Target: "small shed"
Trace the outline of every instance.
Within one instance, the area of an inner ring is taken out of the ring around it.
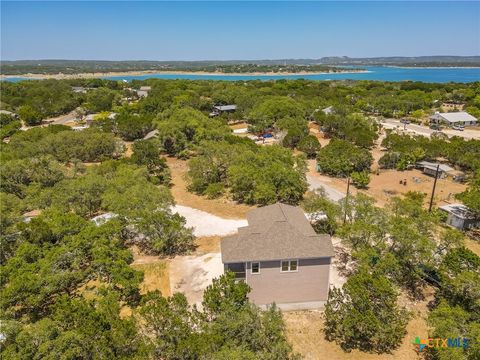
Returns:
[[[417,163],[417,167],[422,169],[423,173],[431,176],[435,177],[437,170],[437,166],[438,168],[438,178],[446,178],[450,173],[454,171],[454,169],[448,165],[437,163],[425,161],[421,161]]]
[[[438,207],[440,210],[444,211],[448,214],[447,217],[446,223],[451,226],[461,230],[472,229],[480,227],[480,217],[472,212],[468,207],[464,205],[459,203],[451,204]]]
[[[235,112],[237,108],[237,106],[233,104],[229,104],[231,105],[220,105],[214,106],[212,111],[209,115],[213,117],[213,116],[217,116],[221,114],[222,113],[228,113]]]

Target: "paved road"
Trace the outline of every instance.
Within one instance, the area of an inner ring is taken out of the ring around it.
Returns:
[[[393,129],[397,128],[401,130],[404,129],[408,133],[413,133],[424,136],[429,137],[435,130],[429,128],[429,127],[413,124],[409,124],[405,126],[399,120],[393,119],[385,119],[381,122],[383,126],[388,129]],[[466,139],[480,139],[480,131],[476,130],[471,130],[467,128],[463,131],[461,131],[450,129],[445,129],[441,131],[449,136],[458,136],[462,137]]]
[[[330,200],[337,202],[341,199],[345,197],[345,193],[342,192],[330,186],[321,180],[312,176],[308,175],[306,176],[309,186],[309,190],[313,191],[313,190],[317,189],[322,188],[324,189],[327,196]]]

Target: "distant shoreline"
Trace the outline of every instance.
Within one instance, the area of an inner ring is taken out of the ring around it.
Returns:
[[[383,65],[381,66],[393,68],[415,69],[476,69],[480,68],[480,66],[412,66],[392,65]]]
[[[15,78],[38,79],[75,79],[82,78],[84,79],[95,78],[129,76],[156,75],[195,75],[218,76],[291,76],[316,75],[350,73],[368,73],[371,71],[365,70],[351,70],[339,71],[309,72],[256,72],[234,73],[205,72],[203,71],[157,71],[153,70],[137,71],[113,72],[89,73],[67,74],[60,73],[54,74],[37,74],[31,73],[15,75],[8,75],[0,74],[0,78],[4,79]]]

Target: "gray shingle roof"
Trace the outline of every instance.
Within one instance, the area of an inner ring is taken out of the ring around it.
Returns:
[[[330,257],[334,255],[333,246],[329,234],[317,235],[300,208],[278,203],[273,205],[252,210],[247,215],[249,226],[240,228],[238,234],[228,236],[222,239],[221,243],[222,261],[226,263],[250,261],[257,261],[276,260],[294,258],[307,258]]]

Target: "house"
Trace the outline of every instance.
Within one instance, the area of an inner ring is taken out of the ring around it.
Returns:
[[[35,218],[41,215],[42,211],[43,210],[36,209],[22,214],[23,220],[23,222],[28,223],[34,218]]]
[[[89,128],[89,125],[81,125],[77,126],[73,126],[72,129],[74,131],[81,131],[85,130]]]
[[[75,93],[87,93],[87,89],[85,87],[77,86],[72,86],[72,91]]]
[[[119,215],[112,213],[105,213],[94,217],[89,220],[93,222],[94,222],[96,226],[100,226],[104,224],[110,220],[117,217]]]
[[[4,110],[0,110],[0,115],[6,115],[16,119],[19,117],[17,114],[10,111]]]
[[[249,299],[254,303],[260,306],[276,303],[278,307],[286,310],[319,308],[323,306],[328,298],[330,266],[334,252],[330,236],[325,234],[321,235],[316,234],[311,225],[300,208],[279,203],[252,210],[247,214],[248,226],[239,228],[237,234],[228,236],[221,240],[221,253],[225,271],[234,271],[237,280],[246,282],[251,288]]]
[[[157,138],[159,133],[158,129],[155,129],[151,131],[146,134],[143,138],[143,140],[147,140],[153,138]]]
[[[469,229],[478,228],[480,227],[480,216],[474,214],[469,208],[462,204],[457,203],[455,204],[450,204],[438,207],[440,210],[444,211],[448,214],[447,217],[446,223],[451,226],[461,230]]]
[[[149,92],[151,89],[151,87],[149,86],[141,86],[139,90],[136,90],[137,96],[141,98],[143,97],[147,97]]]
[[[322,108],[322,112],[326,115],[330,115],[334,113],[334,109],[333,106],[328,106],[330,107],[327,107],[323,109]]]
[[[466,126],[477,125],[477,119],[473,116],[467,113],[468,112],[451,112],[443,113],[437,112],[430,117],[430,122],[436,124],[445,124],[449,126],[460,125]]]
[[[225,113],[235,112],[237,108],[237,106],[232,104],[230,105],[220,105],[214,106],[212,112],[209,114],[211,117],[220,115],[222,113],[227,112]]]
[[[92,125],[95,119],[99,114],[89,114],[84,117],[84,120],[88,126]]]
[[[456,170],[447,165],[425,161],[421,161],[417,163],[417,167],[421,169],[423,173],[435,177],[437,170],[437,165],[438,167],[438,175],[437,177],[442,179],[447,177],[447,176],[452,173]]]

